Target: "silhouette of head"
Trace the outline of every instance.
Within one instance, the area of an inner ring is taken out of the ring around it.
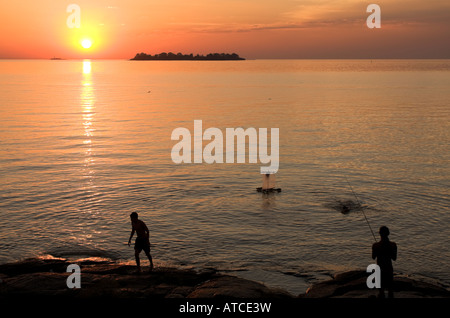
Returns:
[[[132,212],[130,215],[130,218],[133,220],[137,220],[138,218],[138,214],[136,212]]]
[[[379,233],[382,239],[383,238],[387,238],[389,236],[390,232],[388,228],[389,227],[383,226],[379,228]]]

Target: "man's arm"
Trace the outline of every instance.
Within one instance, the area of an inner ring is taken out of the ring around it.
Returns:
[[[143,221],[143,226],[145,231],[146,237],[149,241],[149,230],[145,223]]]
[[[135,230],[133,226],[132,229],[128,243],[128,246],[130,246],[131,242],[131,240],[135,232]]]
[[[397,247],[396,243],[393,243],[392,250],[392,260],[396,261],[397,257]]]

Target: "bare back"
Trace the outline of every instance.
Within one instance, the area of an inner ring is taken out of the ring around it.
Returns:
[[[149,231],[146,225],[143,221],[139,220],[135,220],[137,221],[132,222],[132,228],[136,231],[138,239],[139,238],[148,238],[149,236]]]

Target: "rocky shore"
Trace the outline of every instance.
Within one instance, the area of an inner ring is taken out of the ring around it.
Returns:
[[[67,299],[143,299],[150,298],[154,299],[181,298],[249,299],[338,298],[368,298],[377,296],[377,291],[368,289],[366,285],[367,274],[363,271],[351,271],[336,275],[334,279],[312,285],[305,294],[297,295],[292,295],[283,290],[268,287],[263,284],[234,276],[223,274],[211,269],[196,270],[192,269],[181,269],[166,267],[157,267],[150,273],[144,267],[142,273],[137,275],[135,266],[121,264],[105,261],[96,261],[88,260],[75,262],[81,267],[81,288],[68,289],[66,281],[71,273],[67,272],[67,267],[71,263],[63,259],[44,259],[34,258],[18,262],[0,265],[0,298],[47,297],[53,297]],[[438,283],[431,283],[404,276],[395,276],[395,298],[450,298],[450,291]]]
[[[302,298],[374,298],[378,296],[378,289],[368,289],[366,281],[369,274],[364,271],[353,270],[335,275],[333,279],[315,284],[309,288],[305,294],[298,296]],[[394,298],[450,298],[450,290],[444,286],[437,282],[429,282],[424,279],[409,277],[405,275],[395,275],[394,280]]]
[[[74,298],[142,299],[149,298],[288,298],[293,296],[282,290],[269,288],[263,284],[240,278],[218,273],[213,269],[206,269],[199,271],[191,269],[181,269],[165,267],[157,267],[150,273],[145,266],[141,273],[136,273],[136,266],[98,261],[82,261],[75,263],[80,266],[81,272],[80,276],[81,288],[68,288],[66,283],[67,279],[72,273],[67,271],[68,261],[61,259],[29,259],[19,262],[0,265],[0,298],[11,298],[35,296],[43,297]]]

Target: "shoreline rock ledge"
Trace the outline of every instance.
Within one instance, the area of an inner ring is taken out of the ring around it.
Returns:
[[[311,286],[305,294],[293,295],[281,289],[268,287],[261,283],[233,276],[220,273],[213,269],[206,269],[198,270],[167,267],[156,267],[150,274],[145,266],[140,274],[135,274],[136,266],[106,261],[91,260],[87,259],[70,262],[64,259],[49,259],[32,258],[13,263],[0,264],[0,299],[39,297],[62,299],[123,299],[204,298],[227,299],[296,299],[313,298],[364,298],[377,297],[377,289],[368,289],[366,285],[367,273],[361,270],[350,271],[335,275],[333,279],[317,283]],[[395,275],[394,298],[450,298],[450,290],[445,286],[437,282],[428,282],[420,279],[399,275]],[[67,279],[72,273],[67,271],[67,267],[73,263],[79,265],[81,269],[81,288],[75,289],[69,289],[66,283]]]
[[[205,269],[198,271],[191,269],[180,269],[168,267],[157,267],[151,272],[144,266],[142,273],[137,274],[135,266],[105,261],[96,261],[88,260],[71,262],[61,259],[43,259],[33,258],[14,263],[0,264],[0,298],[35,297],[47,297],[87,299],[126,299],[165,298],[261,298],[286,299],[294,297],[287,292],[280,289],[270,288],[260,283],[233,276],[222,274],[213,269]],[[66,282],[67,278],[73,273],[67,271],[67,267],[72,263],[79,265],[81,270],[80,278],[81,282],[81,288],[68,289]]]
[[[317,283],[310,287],[305,294],[299,295],[300,298],[374,298],[378,296],[378,291],[376,288],[372,289],[368,289],[366,281],[369,274],[361,270],[353,270],[334,275],[333,279]],[[437,282],[427,281],[430,279],[413,278],[406,275],[394,275],[394,298],[450,298],[450,290],[445,286]]]

